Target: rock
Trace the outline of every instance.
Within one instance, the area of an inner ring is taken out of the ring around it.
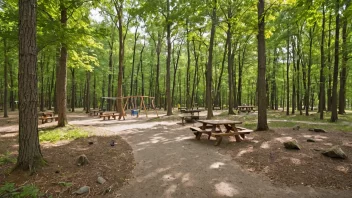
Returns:
[[[300,150],[300,146],[298,144],[297,140],[293,140],[295,139],[291,140],[290,140],[283,143],[286,149],[295,149]]]
[[[320,132],[325,133],[327,132],[323,129],[314,129],[314,132]]]
[[[90,163],[89,162],[89,161],[86,155],[84,154],[83,154],[79,156],[77,160],[77,164],[78,166],[82,166]]]
[[[300,126],[296,126],[292,129],[295,130],[299,130],[300,128]]]
[[[322,152],[322,154],[328,157],[334,158],[338,158],[345,159],[347,158],[347,156],[339,146],[334,146]]]
[[[315,128],[310,128],[307,130],[315,132],[320,132],[325,133],[327,132],[323,129]]]
[[[103,184],[107,181],[102,177],[98,177],[97,180],[97,181],[99,184]]]
[[[71,194],[78,194],[79,195],[89,192],[90,188],[89,186],[84,186],[80,188],[76,191]]]
[[[314,139],[310,138],[309,139],[308,137],[307,142],[316,142]]]

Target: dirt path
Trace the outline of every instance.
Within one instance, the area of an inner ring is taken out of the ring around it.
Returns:
[[[220,150],[226,148],[226,143],[221,144],[219,147],[213,147],[213,142],[203,139],[200,141],[196,141],[193,134],[189,130],[189,126],[182,126],[175,123],[177,122],[125,122],[127,121],[108,125],[99,125],[108,133],[120,135],[132,146],[135,158],[137,164],[133,173],[133,177],[120,191],[121,197],[195,197],[268,197],[272,198],[285,196],[294,197],[351,197],[352,192],[348,191],[336,191],[324,189],[314,189],[310,187],[300,186],[292,187],[278,186],[274,186],[267,177],[248,172],[242,168],[228,155],[220,154]]]

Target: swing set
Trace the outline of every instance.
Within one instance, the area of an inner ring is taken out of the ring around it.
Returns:
[[[148,118],[148,110],[150,106],[155,112],[158,118],[158,113],[155,107],[154,102],[155,97],[145,96],[126,96],[124,97],[102,97],[105,99],[111,99],[113,100],[120,99],[122,100],[122,104],[124,104],[122,116],[123,120],[125,120],[126,112],[128,105],[129,101],[130,103],[132,108],[130,109],[131,111],[131,116],[136,115],[138,119],[140,109],[143,109],[145,112],[146,117]],[[138,98],[140,100],[139,109],[138,106]],[[148,109],[146,106],[146,102],[148,102]],[[125,99],[125,103],[124,101]]]

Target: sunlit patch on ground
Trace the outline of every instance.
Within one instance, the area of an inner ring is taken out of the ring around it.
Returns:
[[[210,169],[216,169],[221,168],[219,167],[226,165],[224,163],[220,162],[216,162],[210,165]]]
[[[216,184],[215,185],[216,193],[219,195],[223,196],[232,197],[239,194],[238,190],[234,188],[231,184],[225,182],[221,182]]]

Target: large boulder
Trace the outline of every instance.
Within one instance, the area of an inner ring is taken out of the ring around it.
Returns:
[[[299,150],[301,149],[297,141],[298,140],[293,139],[293,140],[286,141],[283,143],[286,149],[294,149]]]
[[[347,156],[339,146],[334,146],[322,152],[322,154],[328,157],[335,158],[346,159],[347,157]]]

